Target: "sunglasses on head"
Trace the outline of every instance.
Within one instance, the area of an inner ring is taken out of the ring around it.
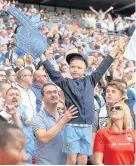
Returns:
[[[113,106],[111,109],[112,112],[114,109],[118,111],[122,111],[123,110],[121,106]]]

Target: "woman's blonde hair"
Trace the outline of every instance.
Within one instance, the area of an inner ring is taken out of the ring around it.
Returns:
[[[24,62],[22,58],[17,58],[15,61],[16,66],[17,65],[20,64],[24,65]]]
[[[123,122],[123,130],[128,130],[130,128],[131,116],[130,110],[126,103],[123,101],[117,103],[121,104],[123,110],[122,110],[124,115]],[[111,128],[114,122],[112,119],[110,119],[107,124],[107,127],[110,128]]]

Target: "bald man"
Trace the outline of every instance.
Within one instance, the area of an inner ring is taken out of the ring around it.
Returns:
[[[25,69],[23,69],[19,71],[17,75],[17,79],[19,84],[18,83],[17,88],[20,90],[21,94],[21,104],[25,106],[26,106],[26,113],[28,118],[28,122],[31,122],[31,118],[36,114],[36,97],[34,93],[30,88],[29,86],[31,85],[33,80],[33,76],[30,71],[31,70]]]
[[[31,90],[35,93],[36,99],[36,110],[38,113],[41,109],[42,105],[41,90],[44,84],[46,84],[48,81],[48,76],[46,72],[41,70],[37,70],[37,72],[36,70],[33,77],[34,77],[33,85],[32,83]]]

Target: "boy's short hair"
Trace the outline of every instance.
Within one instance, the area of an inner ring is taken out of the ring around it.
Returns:
[[[86,59],[81,55],[77,53],[70,53],[72,54],[68,54],[66,58],[67,63],[70,65],[71,62],[76,59],[80,60],[84,62],[86,66],[86,69],[88,67],[88,63]]]

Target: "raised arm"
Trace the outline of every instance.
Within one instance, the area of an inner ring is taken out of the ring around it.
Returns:
[[[59,87],[63,89],[62,86],[65,81],[65,78],[57,71],[56,71],[50,61],[46,59],[48,58],[45,57],[45,55],[41,55],[43,56],[40,56],[40,59],[43,63],[43,65],[47,72],[52,81],[59,86]]]
[[[91,6],[88,8],[97,15],[99,15],[99,13]]]
[[[58,123],[48,130],[46,130],[43,126],[38,129],[36,129],[37,127],[37,125],[39,125],[39,123],[37,124],[34,123],[36,123],[34,118],[32,121],[32,127],[34,131],[35,135],[40,142],[44,143],[48,143],[52,141],[58,134],[62,129],[66,123],[70,121],[72,119],[76,118],[78,117],[74,115],[78,113],[76,112],[78,112],[76,107],[72,106],[66,111],[66,112],[62,118]],[[36,128],[35,127],[36,125]]]
[[[110,66],[114,60],[114,59],[119,52],[122,51],[123,45],[123,38],[119,38],[121,39],[118,41],[118,46],[113,48],[113,49],[106,58],[102,61],[100,65],[94,73],[91,73],[93,74],[89,76],[92,84],[93,84],[94,88],[96,84],[100,81],[102,77]]]
[[[94,88],[95,86],[101,79],[107,70],[113,62],[114,61],[113,57],[109,55],[110,56],[108,56],[104,59],[100,65],[96,70],[93,74],[92,72],[92,75],[89,76],[92,84],[93,84]]]
[[[114,7],[112,6],[104,12],[106,14],[110,11],[114,9]]]

